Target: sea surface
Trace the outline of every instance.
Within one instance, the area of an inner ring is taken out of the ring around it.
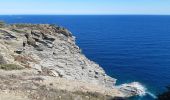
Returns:
[[[55,24],[60,25],[67,28],[72,32],[75,37],[76,35],[76,41],[82,50],[83,53],[90,59],[101,65],[108,75],[118,79],[117,84],[132,82],[136,81],[140,82],[147,88],[149,93],[156,95],[166,90],[166,86],[170,85],[170,16],[151,16],[125,15],[103,16],[87,16],[89,15],[83,16],[49,15],[7,15],[5,16],[0,16],[0,20],[3,20],[8,23],[44,23]],[[153,100],[153,98],[150,94],[146,96],[133,98],[132,100]]]

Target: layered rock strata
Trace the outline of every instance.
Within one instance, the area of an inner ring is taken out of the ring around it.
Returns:
[[[0,29],[0,68],[4,70],[19,69],[23,69],[28,71],[19,74],[14,72],[10,74],[20,78],[18,79],[22,82],[20,83],[21,87],[24,79],[27,83],[30,78],[32,79],[35,78],[51,81],[52,82],[48,84],[53,84],[56,82],[61,82],[57,79],[65,80],[69,80],[62,82],[57,89],[81,91],[81,87],[88,87],[84,84],[76,87],[79,89],[75,89],[74,82],[82,84],[84,83],[91,84],[99,88],[94,88],[93,91],[91,89],[87,89],[87,91],[93,92],[97,92],[105,95],[109,95],[113,97],[126,97],[136,95],[138,95],[138,91],[133,91],[138,88],[132,86],[132,92],[126,92],[128,86],[123,85],[119,87],[115,87],[116,79],[112,78],[106,74],[104,70],[99,65],[94,62],[89,60],[85,55],[83,55],[79,47],[75,43],[75,37],[71,33],[71,32],[64,28],[58,26],[46,24],[14,24],[12,25],[7,25]],[[99,91],[100,89],[104,91],[104,92]],[[67,84],[69,81],[71,85]],[[53,78],[53,81],[49,80]],[[3,88],[3,83],[1,83]],[[2,74],[1,76],[5,77]],[[14,77],[15,82],[16,78]],[[69,89],[67,88],[72,88],[70,90]],[[61,86],[62,88],[58,88]],[[64,86],[63,88],[62,83]],[[41,81],[39,84],[40,85]],[[44,82],[47,83],[49,82]],[[71,91],[74,92],[76,91]]]

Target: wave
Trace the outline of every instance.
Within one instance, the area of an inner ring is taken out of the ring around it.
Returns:
[[[157,96],[154,94],[148,91],[149,92],[146,92],[148,95],[154,99],[157,99]]]
[[[136,90],[134,91],[138,94],[137,98],[139,96],[138,100],[143,100],[143,97],[144,99],[147,95],[148,96],[154,100],[157,99],[157,96],[146,88],[145,86],[138,82],[133,82],[131,83],[126,83],[121,85],[120,87],[124,87],[125,91],[124,89],[124,92],[128,92],[130,90]]]
[[[142,91],[146,91],[142,94],[138,96],[143,97],[147,95],[154,99],[157,99],[157,96],[146,88],[145,86],[140,83],[140,85],[138,85],[138,88],[142,90]]]

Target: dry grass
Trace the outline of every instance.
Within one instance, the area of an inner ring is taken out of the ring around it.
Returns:
[[[31,66],[29,66],[29,62],[32,62],[37,63],[37,61],[31,57],[30,56],[26,56],[18,55],[19,56],[14,56],[14,60],[21,63],[24,67],[25,65],[25,68],[31,68]]]
[[[20,62],[24,64],[27,64],[28,60],[30,62],[35,62],[36,64],[36,60],[29,56],[25,56],[19,55],[18,56],[14,56],[14,60]]]

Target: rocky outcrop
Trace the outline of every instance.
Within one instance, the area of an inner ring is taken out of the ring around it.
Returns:
[[[146,95],[146,88],[143,86],[138,82],[132,82],[134,83],[124,84],[123,84],[119,86],[117,86],[118,89],[125,94],[130,97],[131,96],[137,95],[135,96],[139,95],[137,96],[142,96]]]
[[[111,87],[115,84],[116,80],[112,78],[105,74],[104,70],[97,64],[87,59],[81,52],[81,51],[78,46],[76,46],[74,38],[69,31],[63,28],[57,27],[50,25],[35,25],[24,27],[17,27],[17,25],[13,25],[14,28],[10,27],[9,29],[3,30],[3,41],[11,41],[11,43],[17,43],[14,45],[6,45],[10,48],[14,49],[14,53],[13,55],[16,62],[26,67],[34,68],[40,71],[40,73],[57,77],[60,77],[68,79],[80,80],[96,84],[99,84]],[[14,29],[19,31],[17,32],[13,32]],[[48,73],[46,73],[46,70],[48,70]]]
[[[45,24],[16,24],[12,25],[8,25],[4,28],[0,28],[0,64],[15,64],[27,69],[28,70],[34,70],[38,72],[34,76],[38,75],[42,77],[53,77],[57,79],[60,78],[75,81],[79,81],[84,82],[89,84],[93,84],[97,86],[105,87],[106,91],[112,89],[116,91],[120,91],[120,93],[116,94],[112,94],[112,96],[115,96],[119,94],[124,93],[124,94],[120,96],[126,96],[138,95],[139,93],[138,88],[132,85],[131,86],[129,91],[129,86],[124,86],[126,85],[121,86],[118,88],[115,87],[116,79],[112,78],[106,74],[104,70],[99,65],[94,62],[89,60],[86,56],[82,54],[80,49],[79,48],[75,43],[75,37],[72,36],[71,32],[64,28],[57,26]]]

